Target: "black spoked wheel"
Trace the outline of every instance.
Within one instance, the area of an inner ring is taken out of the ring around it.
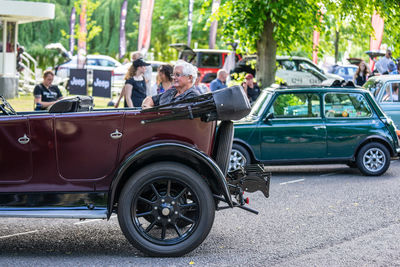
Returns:
[[[132,176],[123,189],[119,200],[118,217],[121,228],[128,240],[138,249],[151,256],[180,256],[196,248],[207,236],[213,224],[215,210],[213,197],[207,184],[194,170],[181,164],[170,162],[151,164]]]

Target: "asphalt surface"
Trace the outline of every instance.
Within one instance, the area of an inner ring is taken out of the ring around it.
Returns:
[[[356,169],[351,169],[344,165],[298,166],[272,167],[268,168],[273,174],[269,199],[265,199],[261,193],[246,194],[250,197],[250,207],[260,211],[258,216],[240,209],[230,209],[217,212],[213,228],[204,243],[192,252],[180,258],[149,258],[131,246],[122,234],[115,216],[109,221],[91,220],[87,221],[51,219],[20,219],[4,218],[0,219],[0,266],[232,266],[400,266],[400,204],[399,200],[400,184],[400,161],[393,161],[387,173],[379,177],[365,177]]]

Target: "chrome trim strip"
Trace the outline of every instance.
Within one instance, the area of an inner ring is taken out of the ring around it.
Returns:
[[[55,209],[51,210],[43,209],[42,210],[38,209],[26,209],[22,208],[18,210],[14,208],[12,209],[6,209],[0,208],[0,217],[5,217],[28,218],[53,218],[76,219],[107,219],[107,208],[102,209],[88,210],[73,210],[67,209],[69,210]]]

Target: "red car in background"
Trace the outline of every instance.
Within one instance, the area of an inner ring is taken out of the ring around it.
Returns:
[[[198,69],[201,74],[201,83],[209,83],[216,78],[217,72],[219,69],[223,68],[228,58],[226,57],[234,51],[230,50],[210,49],[192,49],[185,44],[181,43],[171,44],[170,46],[178,50],[179,54],[178,58],[194,64]],[[240,54],[235,54],[235,62],[231,62],[233,63],[232,70],[236,62],[238,62],[242,58]]]

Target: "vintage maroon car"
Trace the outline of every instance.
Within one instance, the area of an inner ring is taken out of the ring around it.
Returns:
[[[88,97],[74,97],[60,100],[47,111],[16,113],[5,99],[1,97],[0,136],[0,217],[70,218],[85,219],[101,218],[108,219],[112,213],[117,213],[120,226],[127,239],[138,249],[151,256],[180,256],[196,248],[206,238],[213,224],[215,210],[233,207],[238,207],[257,213],[246,206],[243,191],[255,192],[260,189],[268,198],[269,176],[260,165],[253,165],[233,173],[227,173],[228,164],[233,135],[232,119],[239,119],[249,112],[248,101],[239,87],[233,87],[177,103],[173,106],[160,106],[149,110],[131,109],[113,109],[93,110],[92,100]],[[217,129],[217,120],[222,120]]]

